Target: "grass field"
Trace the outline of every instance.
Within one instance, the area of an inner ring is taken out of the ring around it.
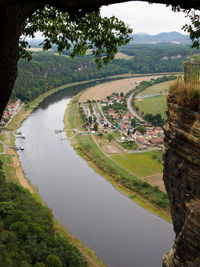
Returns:
[[[156,96],[142,99],[143,100],[136,100],[135,103],[136,107],[138,107],[140,113],[144,112],[144,114],[149,113],[155,115],[158,113],[160,113],[163,119],[164,118],[165,120],[166,116],[166,112],[167,108],[166,97],[163,95],[158,95],[160,96]]]
[[[152,94],[160,94],[167,93],[169,89],[169,85],[173,82],[171,81],[165,81],[167,82],[163,82],[149,87],[147,89],[137,95],[140,96]]]
[[[70,107],[67,111],[67,112],[64,117],[65,129],[73,129],[77,128],[82,130],[86,130],[83,126],[84,123],[80,116],[78,109],[79,109],[78,100],[76,95],[70,103]]]
[[[141,177],[149,176],[158,173],[162,172],[163,168],[161,161],[162,151],[158,150],[156,151],[152,151],[143,153],[131,154],[115,155],[111,157],[119,164],[123,167],[130,171],[135,175]]]

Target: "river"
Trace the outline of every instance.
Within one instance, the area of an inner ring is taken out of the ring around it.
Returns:
[[[72,94],[69,89],[51,96],[44,101],[23,123],[20,129],[26,137],[26,140],[16,139],[16,145],[24,146],[24,151],[18,151],[20,161],[26,175],[33,185],[36,185],[40,194],[44,200],[52,210],[54,215],[72,234],[81,239],[84,244],[96,251],[97,256],[109,267],[158,267],[162,266],[162,255],[171,248],[173,242],[174,236],[172,225],[167,222],[143,209],[117,190],[106,180],[89,167],[86,161],[81,158],[72,147],[69,140],[66,137],[65,133],[55,134],[55,129],[61,129],[64,127],[63,120],[65,110]]]

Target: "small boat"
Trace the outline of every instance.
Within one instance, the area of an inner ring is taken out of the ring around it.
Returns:
[[[24,149],[24,147],[22,146],[20,147],[10,147],[13,148],[16,150],[19,150],[23,151]]]
[[[16,131],[15,134],[17,135],[21,135],[23,133],[20,131]]]

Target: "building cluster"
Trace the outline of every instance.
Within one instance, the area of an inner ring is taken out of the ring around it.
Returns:
[[[140,144],[144,146],[159,146],[163,144],[164,143],[163,136],[164,138],[164,133],[162,128],[158,126],[156,127],[150,126],[152,127],[145,127],[145,132],[143,133],[137,130],[135,131],[134,136],[135,140]]]
[[[127,109],[121,108],[124,104],[124,97],[121,93],[120,95],[116,94],[112,94],[112,95],[108,97],[104,100],[99,103],[104,111],[102,116],[97,110],[97,104],[93,105],[93,112],[91,112],[91,106],[89,109],[88,104],[82,106],[84,112],[88,121],[90,120],[90,128],[93,129],[94,122],[98,124],[98,130],[103,130],[108,128],[112,129],[116,129],[125,135],[122,137],[125,139],[125,136],[130,140],[135,141],[141,146],[145,148],[145,147],[150,146],[160,146],[164,143],[163,136],[164,138],[164,133],[162,128],[158,126],[156,127],[151,125],[151,124],[139,121],[133,114],[127,112]]]
[[[19,108],[21,104],[21,100],[19,98],[16,102],[8,104],[5,110],[4,111],[1,121],[1,124],[3,124],[7,123],[10,119],[16,112]]]
[[[109,96],[104,100],[102,102],[109,105],[113,105],[115,103],[119,103],[117,104],[123,103],[124,98],[124,94],[123,93],[117,94],[118,93],[114,93],[110,96]]]

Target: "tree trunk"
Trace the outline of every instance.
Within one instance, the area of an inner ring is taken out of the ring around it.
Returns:
[[[21,28],[26,18],[32,14],[36,9],[40,7],[40,4],[32,3],[27,4],[15,4],[0,6],[0,120],[13,89],[17,74],[17,63],[19,58],[19,54],[18,45],[20,36]]]

